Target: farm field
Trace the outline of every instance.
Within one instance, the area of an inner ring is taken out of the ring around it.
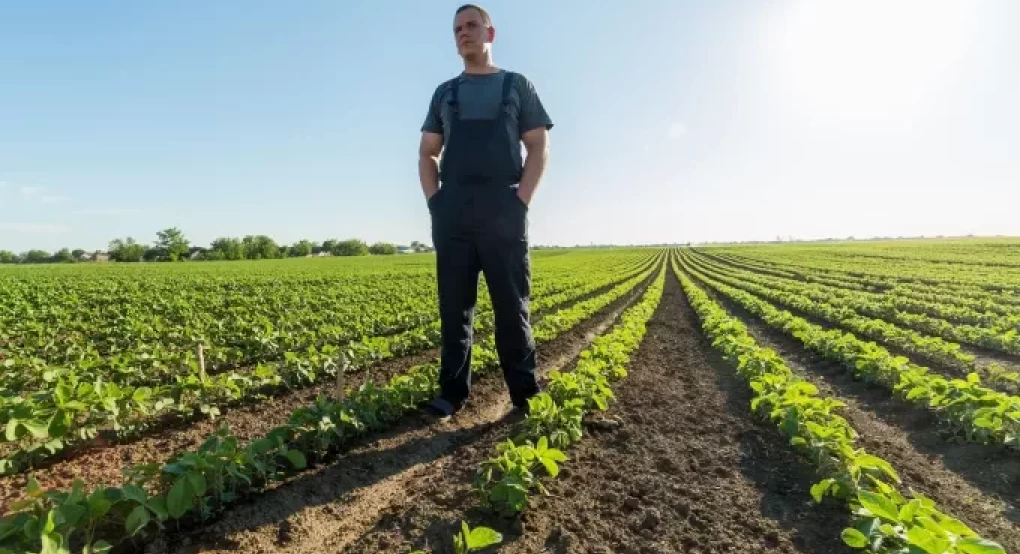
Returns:
[[[1003,239],[655,248],[535,250],[532,307],[542,389],[527,417],[513,421],[492,341],[491,305],[480,283],[472,398],[464,411],[448,422],[429,424],[417,409],[436,392],[438,337],[433,260],[430,254],[359,258],[165,264],[0,267],[0,552],[319,552],[366,553],[463,552],[560,553],[798,552],[983,553],[1020,551],[1020,243]]]

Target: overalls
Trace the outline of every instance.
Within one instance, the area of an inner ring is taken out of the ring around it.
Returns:
[[[531,286],[527,207],[516,193],[523,168],[513,160],[512,151],[520,148],[519,138],[508,136],[505,118],[512,105],[509,101],[513,73],[505,72],[501,106],[495,120],[462,120],[458,108],[458,80],[453,81],[450,103],[451,129],[442,156],[440,171],[442,186],[428,201],[437,260],[438,288],[442,335],[441,351],[440,395],[431,405],[447,413],[459,410],[467,399],[471,389],[471,352],[479,273],[484,274],[494,310],[496,348],[511,399],[515,406],[522,406],[539,390],[535,373],[535,345],[530,324],[529,305]]]

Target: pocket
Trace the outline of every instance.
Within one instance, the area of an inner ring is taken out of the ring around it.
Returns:
[[[427,201],[427,205],[430,211],[434,211],[437,202],[440,196],[444,193],[444,188],[440,187]]]
[[[523,199],[521,199],[516,188],[511,187],[510,190],[514,200],[520,208],[521,207],[526,213],[529,209],[529,205],[525,203]]]

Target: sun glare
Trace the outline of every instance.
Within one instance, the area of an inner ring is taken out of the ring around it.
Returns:
[[[814,116],[864,122],[878,120],[909,120],[929,112],[943,87],[950,82],[964,54],[969,7],[966,1],[855,0],[851,1],[810,0],[797,4],[773,31],[772,44],[777,47],[778,74],[773,75],[781,85],[783,94],[799,109],[812,110]]]

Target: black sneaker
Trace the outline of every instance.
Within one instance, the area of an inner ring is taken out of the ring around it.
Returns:
[[[530,411],[529,404],[524,404],[522,405],[514,405],[508,413],[504,416],[504,420],[513,424],[516,424],[526,419]]]
[[[448,421],[459,411],[459,407],[454,405],[442,398],[436,398],[423,407],[423,415],[428,421],[438,423],[443,423]]]

